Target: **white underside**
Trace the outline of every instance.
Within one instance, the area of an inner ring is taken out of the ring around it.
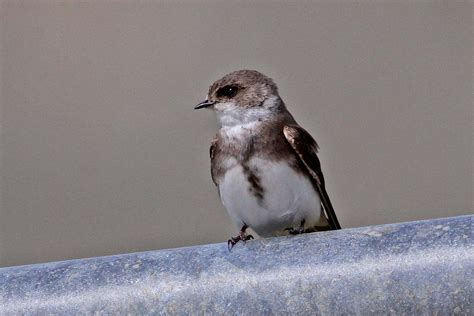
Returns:
[[[256,175],[260,178],[260,183],[264,190],[263,200],[259,200],[250,190],[251,186],[247,179],[242,167],[235,159],[231,158],[225,164],[231,167],[219,182],[220,197],[231,218],[239,229],[245,224],[251,228],[259,235],[265,237],[280,234],[285,228],[290,227],[298,228],[304,218],[306,227],[314,226],[319,222],[321,211],[320,199],[309,180],[304,176],[295,172],[285,161],[276,162],[268,161],[258,158],[252,158],[248,164],[251,169],[257,169]]]

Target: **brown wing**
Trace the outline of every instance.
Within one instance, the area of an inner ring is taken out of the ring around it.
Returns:
[[[214,176],[213,163],[214,161],[217,144],[217,137],[211,141],[211,145],[209,149],[209,153],[211,162],[211,177],[215,185],[217,186],[217,183]]]
[[[309,133],[299,126],[297,125],[286,125],[283,130],[285,137],[299,158],[302,163],[307,169],[310,175],[313,179],[313,183],[315,187],[320,195],[322,205],[327,217],[329,224],[332,229],[339,229],[341,228],[325,187],[324,177],[322,173],[319,159],[317,153],[319,148],[316,142]]]

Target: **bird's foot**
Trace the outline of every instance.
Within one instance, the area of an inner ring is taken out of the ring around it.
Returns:
[[[244,242],[244,243],[249,240],[254,239],[255,238],[251,235],[246,233],[245,231],[247,227],[248,226],[244,225],[239,233],[239,235],[235,237],[230,237],[232,238],[228,240],[228,250],[231,251],[231,250],[235,244],[236,244],[240,241]]]
[[[297,229],[296,229],[292,227],[289,227],[284,229],[286,232],[287,230],[290,235],[294,235],[303,234],[305,232],[304,228],[300,227]]]
[[[285,228],[284,230],[289,232],[290,235],[296,235],[305,233],[305,227],[304,229],[305,220],[302,220],[302,221],[299,227],[296,229],[292,227]]]

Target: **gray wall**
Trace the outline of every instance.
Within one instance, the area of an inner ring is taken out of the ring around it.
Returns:
[[[227,72],[243,68],[257,69],[274,78],[286,103],[296,118],[321,144],[321,158],[329,191],[342,225],[350,227],[473,213],[472,18],[472,1],[302,2],[290,4],[283,2],[148,1],[144,2],[1,1],[1,163],[0,266],[11,265],[225,241],[235,230],[220,203],[209,174],[208,145],[218,126],[211,111],[193,112],[192,107],[206,95],[209,84]]]

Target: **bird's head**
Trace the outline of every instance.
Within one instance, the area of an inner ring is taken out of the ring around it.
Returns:
[[[218,119],[222,126],[228,126],[239,125],[268,119],[282,110],[284,106],[278,93],[278,88],[272,79],[254,70],[239,70],[230,73],[213,83],[210,87],[208,92],[207,99],[198,104],[194,109],[208,108],[212,109],[216,112]]]

